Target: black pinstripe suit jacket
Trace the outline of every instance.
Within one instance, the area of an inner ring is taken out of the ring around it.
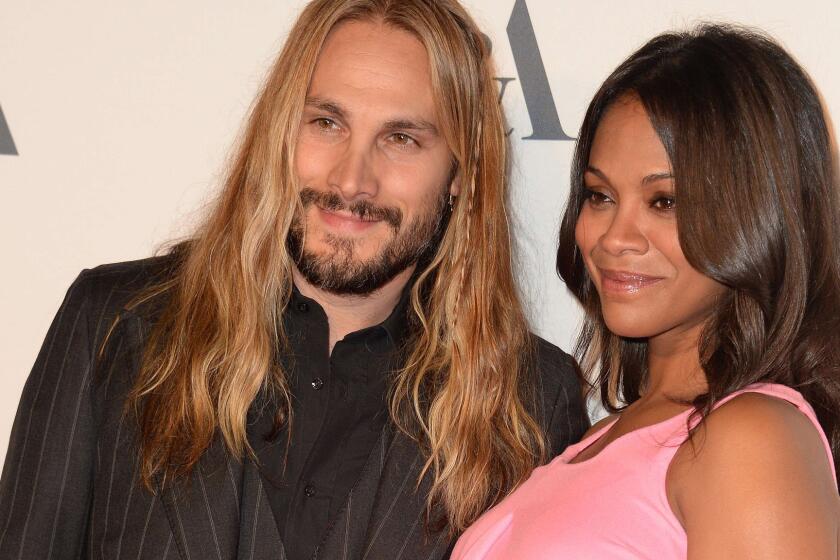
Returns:
[[[167,257],[100,267],[82,273],[72,285],[48,333],[21,398],[0,483],[0,559],[87,559],[276,560],[286,558],[258,470],[252,461],[231,459],[219,442],[203,458],[188,483],[150,493],[138,485],[136,427],[122,411],[154,314],[153,310],[126,312],[122,307],[149,281],[166,270]],[[335,516],[316,554],[318,559],[440,559],[451,545],[444,536],[427,536],[422,519],[428,480],[416,487],[421,461],[417,448],[406,438],[386,426],[344,508]],[[548,343],[540,342],[539,363],[541,384],[536,413],[548,431],[555,452],[581,437],[588,423],[571,359]],[[95,358],[102,339],[119,311],[121,317],[100,360]]]

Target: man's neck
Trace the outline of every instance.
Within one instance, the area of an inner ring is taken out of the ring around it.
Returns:
[[[329,351],[331,355],[334,345],[348,334],[381,323],[390,315],[400,299],[404,288],[411,277],[415,267],[411,266],[376,291],[363,295],[338,295],[323,290],[309,283],[295,266],[293,272],[295,285],[301,294],[317,302],[323,308],[328,320],[329,328]]]

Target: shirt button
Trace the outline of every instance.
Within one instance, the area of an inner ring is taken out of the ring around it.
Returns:
[[[297,309],[301,312],[307,312],[309,309],[308,303],[304,302],[300,302],[299,304],[298,302]]]
[[[311,383],[312,388],[317,391],[321,389],[324,385],[324,381],[320,378],[315,378]]]
[[[316,492],[315,486],[311,485],[307,485],[304,489],[304,493],[307,497],[311,497],[315,496]]]

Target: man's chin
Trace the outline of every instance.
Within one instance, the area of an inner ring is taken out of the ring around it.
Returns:
[[[346,266],[353,266],[357,267],[373,262],[380,256],[382,249],[382,243],[368,239],[364,236],[346,236],[328,235],[316,240],[308,240],[304,249],[307,254],[323,262],[330,261],[338,262]]]
[[[306,282],[319,289],[336,295],[353,296],[365,296],[370,295],[383,287],[408,268],[399,264],[395,266],[388,266],[383,263],[367,262],[353,259],[347,260],[328,258],[320,258],[312,254],[308,254],[297,263],[298,271]]]

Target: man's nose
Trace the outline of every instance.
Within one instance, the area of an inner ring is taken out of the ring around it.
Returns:
[[[618,207],[614,213],[607,229],[599,239],[599,244],[606,253],[615,256],[619,256],[626,253],[635,253],[642,254],[646,253],[649,247],[649,242],[640,225],[640,217],[636,209]]]
[[[327,179],[329,187],[338,191],[344,199],[350,201],[375,197],[378,191],[378,186],[373,167],[373,155],[362,146],[355,145],[351,142],[347,142],[340,153],[329,173]]]

